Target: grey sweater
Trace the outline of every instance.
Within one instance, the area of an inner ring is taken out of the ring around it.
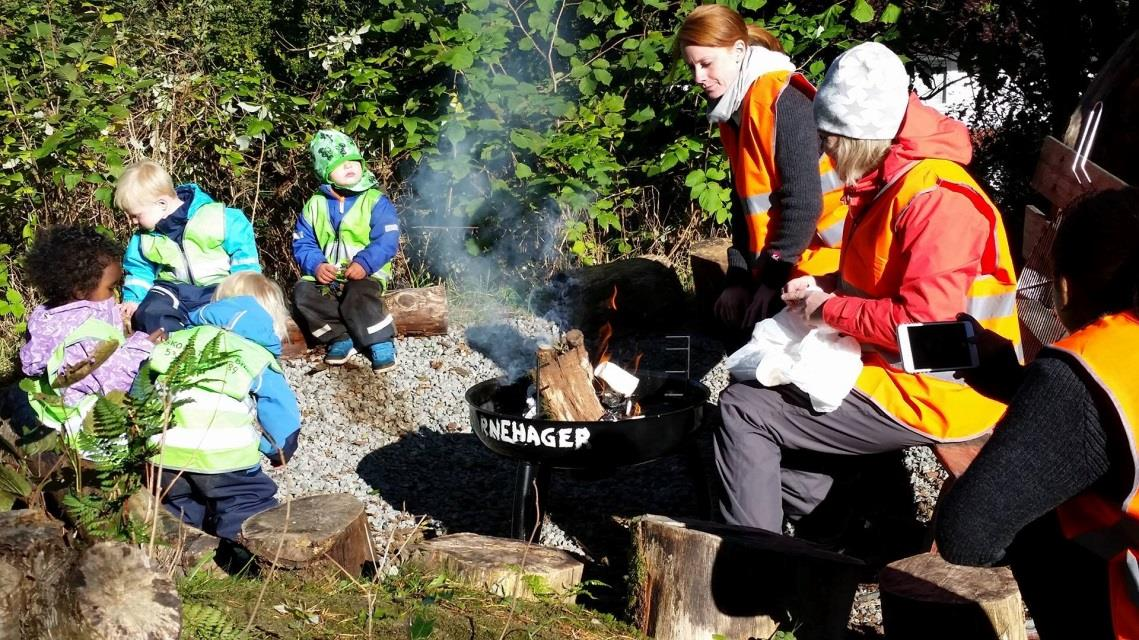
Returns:
[[[815,126],[811,100],[793,84],[783,91],[776,104],[775,161],[779,173],[780,186],[772,195],[772,204],[780,209],[778,221],[769,235],[762,256],[749,255],[748,229],[745,210],[737,192],[733,200],[732,228],[733,232],[733,251],[729,252],[728,285],[753,285],[750,271],[752,266],[759,266],[761,282],[773,288],[781,288],[793,267],[814,236],[822,206],[822,195],[818,164],[821,151],[820,141]]]

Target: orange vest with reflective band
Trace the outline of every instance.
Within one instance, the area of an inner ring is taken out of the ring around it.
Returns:
[[[936,189],[947,189],[968,197],[974,207],[989,219],[991,231],[979,267],[979,273],[968,289],[962,310],[976,318],[981,325],[1009,339],[1020,354],[1020,332],[1016,303],[1016,277],[1001,216],[989,198],[959,164],[945,160],[929,159],[914,163],[903,175],[882,189],[865,211],[847,224],[840,269],[840,290],[843,294],[867,298],[892,298],[900,292],[902,274],[894,260],[901,259],[893,247],[895,225],[915,196]],[[948,372],[913,374],[904,372],[898,352],[864,345],[863,368],[855,387],[898,421],[919,432],[943,441],[972,439],[991,429],[1005,411],[1006,405],[982,395]],[[955,315],[934,320],[955,320]]]
[[[1139,319],[1131,311],[1105,316],[1056,343],[1053,347],[1070,355],[1088,374],[1111,403],[1118,418],[1108,429],[1108,441],[1125,445],[1125,450],[1109,451],[1113,469],[1126,469],[1115,485],[1098,491],[1088,490],[1064,503],[1057,510],[1062,530],[1067,537],[1078,541],[1107,560],[1111,616],[1116,639],[1139,640],[1139,567],[1139,443],[1139,381],[1135,378],[1139,365]],[[1119,430],[1118,437],[1113,437],[1112,429]]]
[[[801,74],[784,71],[763,74],[753,82],[742,102],[739,129],[731,121],[720,123],[720,132],[734,177],[735,189],[743,204],[749,231],[749,250],[753,258],[761,254],[773,223],[778,224],[780,207],[778,202],[772,202],[772,194],[779,189],[781,182],[775,162],[776,102],[783,91],[792,84],[813,101],[816,90]],[[837,272],[847,206],[842,203],[843,185],[827,156],[821,153],[819,165],[823,197],[823,204],[815,234],[796,267],[796,274],[823,275]]]

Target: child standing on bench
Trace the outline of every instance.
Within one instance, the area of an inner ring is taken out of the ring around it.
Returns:
[[[317,193],[309,199],[297,221],[293,241],[294,257],[304,276],[294,286],[294,301],[312,336],[328,346],[324,362],[333,365],[345,364],[359,349],[367,355],[374,371],[384,371],[396,365],[395,330],[392,317],[386,310],[381,297],[391,276],[391,262],[399,248],[399,227],[394,206],[380,190],[375,176],[363,165],[363,157],[355,143],[340,131],[320,130],[310,144],[315,172],[322,182]]]

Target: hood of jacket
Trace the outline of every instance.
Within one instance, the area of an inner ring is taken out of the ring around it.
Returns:
[[[33,310],[28,320],[27,330],[29,335],[29,341],[21,347],[19,354],[24,375],[38,376],[44,373],[52,353],[77,327],[90,318],[102,320],[116,327],[122,328],[122,319],[114,298],[99,302],[80,300],[50,308],[40,305]]]
[[[281,341],[274,331],[272,316],[251,296],[236,296],[207,304],[191,314],[191,322],[195,325],[209,325],[224,328],[260,345],[277,357],[281,356]]]
[[[911,93],[907,109],[898,133],[881,166],[861,179],[854,185],[847,188],[846,196],[851,207],[856,209],[868,203],[886,185],[899,178],[914,162],[926,159],[941,159],[953,161],[964,166],[971,162],[973,150],[968,128],[965,124],[923,104],[915,93]]]
[[[200,189],[196,184],[190,183],[176,187],[176,194],[182,204],[175,211],[158,222],[155,227],[154,232],[170,237],[180,243],[187,221],[204,205],[214,202],[213,198]]]

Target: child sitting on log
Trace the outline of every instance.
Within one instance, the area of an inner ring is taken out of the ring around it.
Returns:
[[[185,522],[231,542],[237,539],[242,523],[251,516],[276,505],[276,484],[261,469],[261,455],[267,456],[272,466],[286,465],[297,448],[301,420],[296,397],[282,373],[277,360],[286,331],[287,312],[279,286],[259,273],[239,272],[219,283],[213,301],[191,314],[192,327],[172,333],[167,341],[154,350],[146,372],[156,383],[169,382],[173,375],[186,375],[178,359],[192,344],[194,353],[189,362],[191,380],[177,380],[180,387],[189,389],[175,394],[170,426],[151,441],[160,448],[150,463],[161,469],[160,494],[165,507]],[[224,356],[219,362],[213,344]]]
[[[310,144],[315,173],[323,183],[306,204],[296,223],[293,244],[294,257],[303,274],[294,288],[295,304],[313,337],[328,346],[324,361],[331,365],[344,365],[360,349],[366,353],[374,371],[384,371],[396,364],[395,329],[391,315],[386,311],[381,296],[391,276],[391,262],[399,248],[399,228],[394,205],[380,190],[375,176],[363,164],[363,157],[355,143],[340,131],[320,130]]]
[[[26,276],[45,301],[31,312],[28,322],[28,341],[18,352],[23,373],[30,377],[19,386],[28,394],[28,403],[35,414],[31,431],[25,435],[25,443],[30,444],[51,433],[38,426],[65,433],[65,440],[71,444],[99,395],[129,391],[141,364],[164,334],[160,329],[149,335],[138,331],[126,337],[123,318],[118,306],[117,291],[123,272],[120,265],[122,250],[115,242],[89,226],[57,226],[40,231],[25,258]]]

